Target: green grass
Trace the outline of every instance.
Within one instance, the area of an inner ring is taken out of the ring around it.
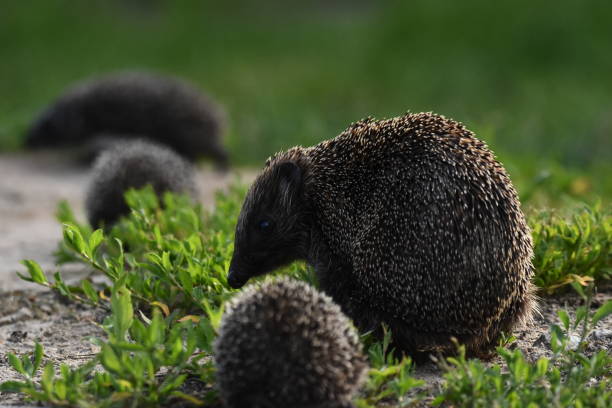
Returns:
[[[534,248],[535,256],[533,261],[536,272],[534,283],[544,291],[550,293],[573,282],[584,282],[593,280],[604,281],[612,279],[612,209],[608,207],[602,210],[600,203],[591,207],[585,206],[576,208],[571,211],[550,211],[542,211],[533,215],[530,220],[534,242]]]
[[[612,180],[597,175],[611,172],[612,138],[611,122],[612,54],[607,51],[611,35],[612,4],[598,0],[550,3],[521,0],[493,4],[484,0],[469,0],[464,2],[412,1],[286,3],[278,1],[253,3],[240,1],[224,6],[206,1],[152,1],[118,0],[81,2],[77,0],[26,0],[3,4],[0,16],[0,36],[7,39],[0,49],[0,149],[17,149],[24,130],[35,114],[73,82],[82,78],[122,69],[145,69],[186,77],[213,95],[228,110],[230,127],[227,139],[235,164],[257,165],[274,152],[297,144],[310,145],[338,134],[351,122],[366,116],[387,117],[411,111],[436,111],[465,122],[498,152],[508,167],[517,168],[517,179],[535,180],[548,170],[555,184],[568,183],[565,178],[585,179],[592,193],[612,197]]]
[[[229,193],[218,195],[214,212],[207,212],[184,197],[165,194],[162,205],[151,189],[127,192],[126,198],[133,212],[106,234],[79,223],[65,203],[60,206],[57,217],[64,225],[64,238],[56,254],[59,263],[77,261],[105,275],[112,283],[96,287],[88,278],[73,286],[66,284],[58,272],[49,280],[35,261],[23,261],[29,272],[22,278],[56,291],[71,300],[105,308],[109,313],[102,325],[106,337],[94,340],[102,349],[92,360],[75,368],[44,363],[44,350],[37,344],[32,356],[8,355],[10,364],[21,376],[21,380],[5,382],[0,388],[4,392],[21,392],[31,399],[59,406],[66,405],[93,408],[131,406],[168,406],[181,400],[206,406],[218,402],[211,346],[223,312],[223,303],[236,292],[227,285],[226,273],[231,256],[233,232],[245,190],[235,186]],[[557,291],[569,282],[584,298],[584,304],[576,312],[576,320],[570,323],[568,313],[560,312],[561,326],[553,326],[551,334],[554,357],[532,363],[519,351],[498,350],[506,364],[488,366],[480,362],[466,359],[463,353],[442,363],[446,374],[440,391],[423,390],[424,383],[414,378],[410,357],[397,358],[389,348],[390,332],[380,342],[367,337],[363,338],[371,365],[367,382],[356,401],[357,407],[408,406],[420,401],[473,406],[517,407],[532,404],[566,406],[600,406],[610,396],[608,375],[612,362],[610,355],[603,352],[587,357],[584,352],[585,341],[597,322],[612,312],[612,302],[608,302],[595,312],[589,308],[593,285],[610,281],[610,209],[584,205],[567,217],[538,213],[529,217],[535,239],[536,284],[543,290]],[[279,272],[316,284],[309,268],[302,264],[294,264]],[[199,381],[201,390],[191,394],[182,386],[188,377]],[[580,340],[578,349],[570,349],[568,340],[571,333],[579,333]]]
[[[560,313],[566,323],[563,329],[556,325],[552,325],[552,348],[554,353],[552,358],[541,357],[534,364],[519,350],[510,351],[499,346],[498,352],[504,360],[506,371],[498,364],[488,367],[479,360],[466,360],[464,348],[460,348],[459,357],[450,358],[443,365],[446,371],[443,391],[435,400],[433,406],[445,403],[454,406],[487,407],[523,407],[534,408],[547,406],[566,407],[606,407],[612,397],[609,376],[612,365],[612,359],[606,351],[602,350],[590,357],[584,355],[585,341],[592,328],[604,313],[612,314],[612,302],[608,304],[607,311],[603,308],[591,315],[587,315],[587,306],[582,306],[582,319],[571,322],[574,330],[581,324],[583,335],[580,339],[580,346],[575,350],[568,345],[570,329],[570,323],[566,314]],[[602,376],[602,380],[592,380]]]

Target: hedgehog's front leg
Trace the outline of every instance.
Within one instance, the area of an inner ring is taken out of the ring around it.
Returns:
[[[380,320],[369,301],[358,294],[363,293],[357,288],[352,268],[352,266],[339,261],[336,257],[331,256],[324,260],[320,260],[313,265],[319,282],[320,289],[322,290],[333,299],[335,303],[339,305],[344,313],[351,318],[353,322],[360,332],[375,331],[380,331]]]

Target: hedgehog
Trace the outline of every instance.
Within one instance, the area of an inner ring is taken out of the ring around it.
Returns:
[[[351,398],[358,390],[364,379],[367,365],[357,333],[350,321],[330,298],[304,282],[286,278],[272,281],[268,281],[260,286],[252,285],[228,302],[214,346],[214,358],[217,371],[217,385],[222,399],[228,407],[274,408],[278,407],[311,408],[352,408]]]
[[[226,169],[228,162],[228,155],[220,141],[223,124],[223,115],[219,107],[190,84],[176,78],[136,72],[124,72],[82,82],[69,89],[40,114],[26,134],[25,145],[30,148],[71,147],[83,146],[87,157],[93,157],[91,150],[96,149],[98,136],[104,139],[109,135],[119,135],[135,138],[145,138],[167,146],[192,161],[202,157],[212,158],[219,168]]]
[[[166,147],[142,140],[119,142],[105,150],[97,159],[94,166],[91,179],[86,196],[86,213],[91,226],[95,228],[102,226],[108,227],[114,224],[120,217],[129,213],[129,208],[123,195],[129,188],[141,188],[147,185],[151,185],[158,196],[167,191],[190,195],[193,199],[197,194],[192,165],[180,156]]]
[[[531,236],[515,190],[505,170],[488,147],[460,123],[433,113],[409,113],[402,116],[384,120],[367,119],[354,123],[338,136],[310,148],[296,147],[271,157],[248,191],[236,225],[234,251],[228,274],[228,283],[235,288],[241,287],[252,277],[266,273],[295,260],[304,260],[314,267],[321,289],[339,304],[360,330],[380,333],[382,324],[390,327],[396,349],[409,353],[454,352],[456,340],[464,344],[471,354],[485,356],[495,345],[502,332],[508,332],[516,325],[529,322],[535,303],[530,279],[533,273]]]

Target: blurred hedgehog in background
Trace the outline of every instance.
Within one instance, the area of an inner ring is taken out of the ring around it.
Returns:
[[[251,286],[239,294],[227,304],[215,345],[215,362],[217,369],[217,382],[222,399],[229,408],[245,407],[260,408],[286,407],[301,408],[352,408],[351,400],[363,381],[367,366],[356,331],[337,305],[329,297],[303,282],[285,278],[279,280],[266,282],[261,287]]]
[[[131,188],[140,188],[148,185],[152,186],[157,195],[162,195],[165,191],[188,194],[195,198],[197,194],[192,165],[175,153],[167,148],[142,140],[119,142],[101,153],[94,166],[92,178],[86,196],[86,211],[88,219],[92,227],[109,226],[116,222],[120,217],[129,213],[129,208],[124,197],[125,192]]]
[[[175,78],[136,72],[125,72],[82,82],[71,88],[50,105],[35,121],[27,132],[25,143],[28,148],[85,147],[87,156],[94,157],[100,147],[107,147],[109,135],[120,135],[125,138],[145,138],[167,146],[192,161],[202,157],[211,158],[219,168],[226,169],[228,164],[228,155],[221,142],[221,135],[223,127],[223,114],[219,106],[189,83]],[[100,145],[97,141],[98,136],[104,140]]]

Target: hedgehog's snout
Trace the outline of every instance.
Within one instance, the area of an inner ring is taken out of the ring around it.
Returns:
[[[25,138],[25,145],[30,148],[36,148],[43,147],[45,139],[44,129],[45,123],[39,120],[27,131]]]
[[[248,277],[245,276],[240,274],[231,268],[228,273],[227,279],[228,283],[232,288],[237,289],[241,288],[248,281]]]
[[[236,259],[236,255],[232,259],[228,272],[227,280],[229,285],[234,289],[238,289],[245,285],[248,280],[250,276],[244,272],[241,268],[236,265],[237,264]]]
[[[238,289],[244,286],[250,278],[257,275],[252,272],[257,269],[257,268],[253,258],[249,251],[239,250],[243,245],[239,245],[239,236],[241,232],[237,231],[237,240],[232,258],[228,270],[227,281],[230,286],[235,289]]]

